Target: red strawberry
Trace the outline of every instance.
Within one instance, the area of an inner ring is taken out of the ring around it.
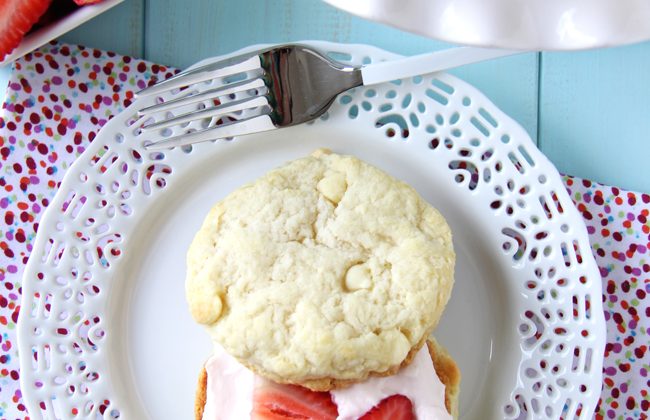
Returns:
[[[77,5],[82,6],[86,5],[95,4],[100,2],[103,0],[74,0],[74,1]]]
[[[393,395],[382,400],[378,405],[374,407],[360,418],[359,420],[414,420],[415,418],[411,401],[406,397],[402,395]]]
[[[23,37],[38,20],[39,18],[47,9],[52,0],[2,0],[0,3],[0,61],[19,44]]]
[[[252,420],[284,420],[289,419],[320,420],[335,420],[338,415],[337,408],[328,392],[315,392],[303,387],[292,385],[281,385],[267,381],[264,385],[255,388],[253,400]]]

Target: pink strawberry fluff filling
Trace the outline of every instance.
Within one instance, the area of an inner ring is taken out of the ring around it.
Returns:
[[[374,377],[344,389],[331,391],[332,398],[338,409],[338,420],[355,420],[362,416],[384,399],[392,395],[400,394],[409,398],[413,405],[414,413],[418,420],[447,420],[452,418],[446,410],[444,402],[445,388],[436,373],[426,346],[418,352],[410,365],[400,370],[397,374],[386,377]],[[207,381],[207,392],[203,420],[238,420],[250,418],[253,407],[254,388],[265,381],[246,368],[217,345],[214,353],[206,363]]]

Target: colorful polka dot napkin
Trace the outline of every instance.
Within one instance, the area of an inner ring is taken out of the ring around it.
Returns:
[[[129,105],[134,93],[157,80],[171,76],[173,71],[163,66],[88,48],[52,43],[16,62],[0,119],[0,418],[14,419],[27,417],[19,386],[19,367],[16,340],[16,324],[20,306],[21,277],[32,247],[40,216],[54,196],[66,170],[94,138],[98,130],[113,116]],[[626,191],[567,176],[563,181],[586,222],[595,256],[603,278],[603,299],[608,333],[604,369],[604,383],[597,418],[646,418],[650,407],[649,356],[648,347],[650,328],[650,214],[650,195]]]

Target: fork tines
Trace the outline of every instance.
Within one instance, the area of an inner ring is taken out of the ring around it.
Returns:
[[[151,116],[165,112],[165,116],[157,121],[141,126],[144,133],[230,114],[235,114],[245,118],[170,137],[145,145],[146,149],[159,149],[185,145],[202,141],[224,138],[275,128],[269,116],[271,110],[266,95],[268,91],[263,79],[260,56],[256,54],[231,58],[186,71],[139,92],[137,96],[149,96],[156,95],[208,81],[221,80],[223,85],[205,90],[195,89],[187,89],[188,95],[144,108],[138,111],[139,116]],[[216,105],[205,108],[203,102],[209,102]],[[198,109],[190,110],[192,104],[198,104]],[[245,97],[237,99],[237,95]]]

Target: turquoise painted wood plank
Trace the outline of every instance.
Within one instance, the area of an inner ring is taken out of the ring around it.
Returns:
[[[4,101],[9,79],[11,75],[11,71],[12,67],[11,65],[0,66],[0,108]],[[1,116],[1,110],[0,113]]]
[[[188,3],[175,0],[147,0],[145,28],[145,58],[161,63],[184,67],[204,58],[232,51],[252,44],[313,39],[347,43],[360,43],[371,44],[401,54],[415,54],[450,47],[445,43],[414,35],[389,27],[360,19],[339,11],[318,0],[286,0],[194,1],[191,8]],[[537,131],[538,56],[531,53],[515,57],[511,57],[456,70],[452,72],[479,88],[505,112],[517,121],[535,138]]]
[[[592,51],[569,53],[544,53],[542,57],[540,112],[540,147],[557,166],[560,171],[621,187],[650,193],[650,42],[630,46]]]
[[[143,25],[145,8],[145,0],[125,0],[125,1],[73,30],[59,38],[60,41],[76,44],[80,44],[90,47],[117,52],[121,54],[141,57],[144,53],[144,29]]]

